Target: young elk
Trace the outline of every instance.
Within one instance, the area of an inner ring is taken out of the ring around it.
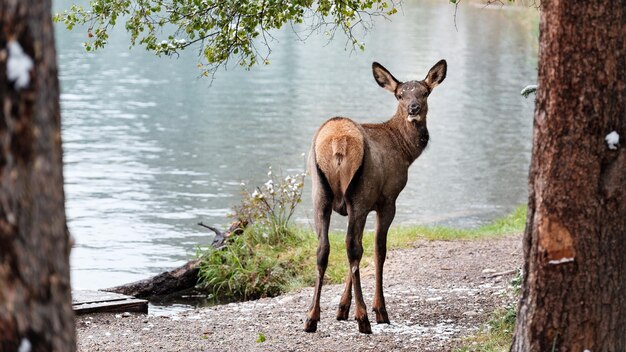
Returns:
[[[315,228],[318,236],[317,261],[318,272],[313,299],[307,315],[304,331],[315,332],[320,318],[320,299],[322,283],[327,265],[330,247],[328,238],[329,224],[332,210],[348,218],[348,227],[345,241],[349,265],[344,291],[340,301],[336,316],[338,320],[347,320],[351,302],[353,288],[356,308],[355,315],[361,333],[372,333],[361,289],[359,266],[363,251],[362,242],[363,229],[369,212],[376,211],[375,243],[375,288],[373,307],[377,323],[389,323],[383,295],[383,266],[386,256],[386,236],[396,212],[395,202],[399,194],[406,185],[409,165],[420,155],[427,145],[429,138],[426,122],[428,108],[427,99],[432,90],[446,78],[447,64],[445,60],[441,60],[431,68],[424,80],[400,82],[380,64],[374,62],[372,66],[374,78],[379,85],[393,93],[399,102],[395,115],[386,122],[378,124],[359,124],[347,118],[335,117],[325,122],[315,134],[309,155],[308,166],[312,178]]]

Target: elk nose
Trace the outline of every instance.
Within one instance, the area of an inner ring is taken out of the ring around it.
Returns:
[[[414,115],[418,114],[421,109],[421,106],[417,103],[413,103],[409,105],[408,110],[409,115]]]

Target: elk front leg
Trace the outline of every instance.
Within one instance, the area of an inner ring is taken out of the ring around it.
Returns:
[[[359,331],[362,333],[371,334],[372,332],[370,324],[367,315],[366,305],[365,305],[361,288],[359,267],[363,252],[362,239],[363,231],[366,219],[367,213],[354,216],[349,211],[349,222],[346,240],[347,253],[350,266],[349,271],[351,278],[354,293],[355,303],[355,318],[358,323]]]
[[[395,204],[392,204],[377,211],[375,235],[375,290],[373,302],[373,310],[376,316],[377,323],[390,323],[386,309],[383,291],[383,268],[386,257],[387,247],[386,243],[388,230],[392,222],[395,215]]]
[[[315,219],[316,229],[318,236],[317,261],[317,267],[318,271],[312,303],[308,311],[304,329],[307,332],[315,332],[317,328],[317,323],[320,319],[320,303],[321,291],[324,275],[327,267],[330,248],[328,237],[328,232],[330,220],[331,210],[330,204],[324,204],[321,206],[315,206]]]

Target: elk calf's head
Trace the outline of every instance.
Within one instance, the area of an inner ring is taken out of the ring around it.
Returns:
[[[447,68],[446,60],[441,60],[430,69],[424,80],[400,82],[383,66],[375,62],[372,67],[375,80],[382,87],[394,93],[398,101],[398,107],[394,115],[386,122],[374,124],[369,123],[361,124],[344,117],[335,117],[326,121],[315,134],[308,159],[308,167],[311,175],[315,226],[318,237],[317,264],[318,272],[312,303],[307,313],[304,331],[311,332],[316,331],[320,315],[320,295],[330,249],[328,234],[330,219],[332,211],[348,216],[348,227],[346,235],[346,245],[349,269],[344,291],[335,317],[339,320],[347,320],[354,291],[355,315],[360,333],[372,333],[361,289],[359,267],[363,252],[362,236],[367,216],[372,210],[376,212],[375,246],[376,264],[376,286],[372,307],[378,323],[389,323],[382,289],[383,266],[386,256],[386,236],[396,212],[396,199],[408,181],[408,167],[419,157],[430,139],[425,119],[428,111],[427,99],[433,89],[445,79]]]
[[[400,82],[384,67],[375,61],[372,66],[374,78],[380,86],[394,93],[399,103],[399,112],[405,114],[408,121],[421,121],[426,117],[428,109],[427,99],[432,90],[445,79],[447,70],[447,64],[445,60],[441,60],[430,69],[424,80],[418,81],[415,80],[406,82]]]

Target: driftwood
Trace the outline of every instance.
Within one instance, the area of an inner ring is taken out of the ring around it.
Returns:
[[[101,291],[113,292],[140,298],[147,298],[157,296],[170,294],[195,287],[198,281],[198,276],[201,259],[195,259],[188,262],[184,265],[170,271],[164,272],[148,279],[141,280],[115,287],[104,289]],[[241,234],[247,223],[238,221],[234,221],[226,231],[222,231],[213,227],[206,225],[201,222],[198,225],[209,229],[217,234],[211,244],[214,248],[219,249],[225,246],[228,238],[232,236]]]

